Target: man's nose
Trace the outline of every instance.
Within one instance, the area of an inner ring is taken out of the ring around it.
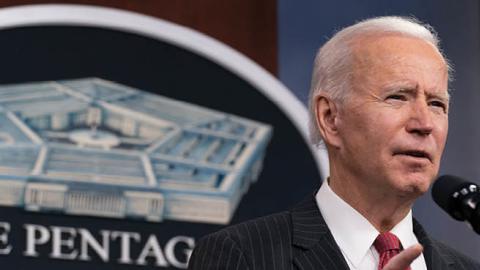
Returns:
[[[432,113],[429,106],[426,102],[418,102],[411,108],[410,116],[406,128],[409,133],[414,133],[419,135],[424,136],[431,134],[433,130],[434,126],[432,117]]]

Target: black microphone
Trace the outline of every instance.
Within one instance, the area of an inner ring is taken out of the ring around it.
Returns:
[[[432,196],[434,201],[451,216],[455,219],[461,221],[467,221],[476,233],[480,235],[480,188],[477,184],[464,180],[459,177],[449,175],[445,175],[438,178],[434,184],[432,190]]]

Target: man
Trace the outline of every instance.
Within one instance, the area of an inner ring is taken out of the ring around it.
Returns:
[[[426,192],[438,173],[441,156],[447,138],[449,99],[448,90],[449,66],[438,47],[438,39],[430,29],[412,20],[398,17],[382,17],[363,21],[340,31],[320,49],[315,60],[310,98],[311,134],[315,144],[323,142],[329,154],[330,176],[317,193],[289,211],[254,220],[228,228],[208,236],[199,243],[191,258],[189,269],[356,269],[367,270],[480,269],[479,264],[429,237],[412,217],[411,209],[415,199]]]

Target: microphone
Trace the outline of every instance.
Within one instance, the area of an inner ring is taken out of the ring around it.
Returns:
[[[445,175],[438,178],[435,182],[432,188],[432,198],[439,206],[455,219],[461,221],[467,221],[476,233],[480,235],[480,188],[477,184],[464,180],[460,177],[448,175]]]

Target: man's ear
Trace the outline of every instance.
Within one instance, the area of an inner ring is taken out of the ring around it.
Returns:
[[[340,147],[340,139],[338,131],[338,122],[339,124],[337,105],[329,98],[323,95],[318,95],[315,99],[315,107],[314,105],[315,113],[316,123],[320,133],[322,137],[326,144],[336,147]]]

